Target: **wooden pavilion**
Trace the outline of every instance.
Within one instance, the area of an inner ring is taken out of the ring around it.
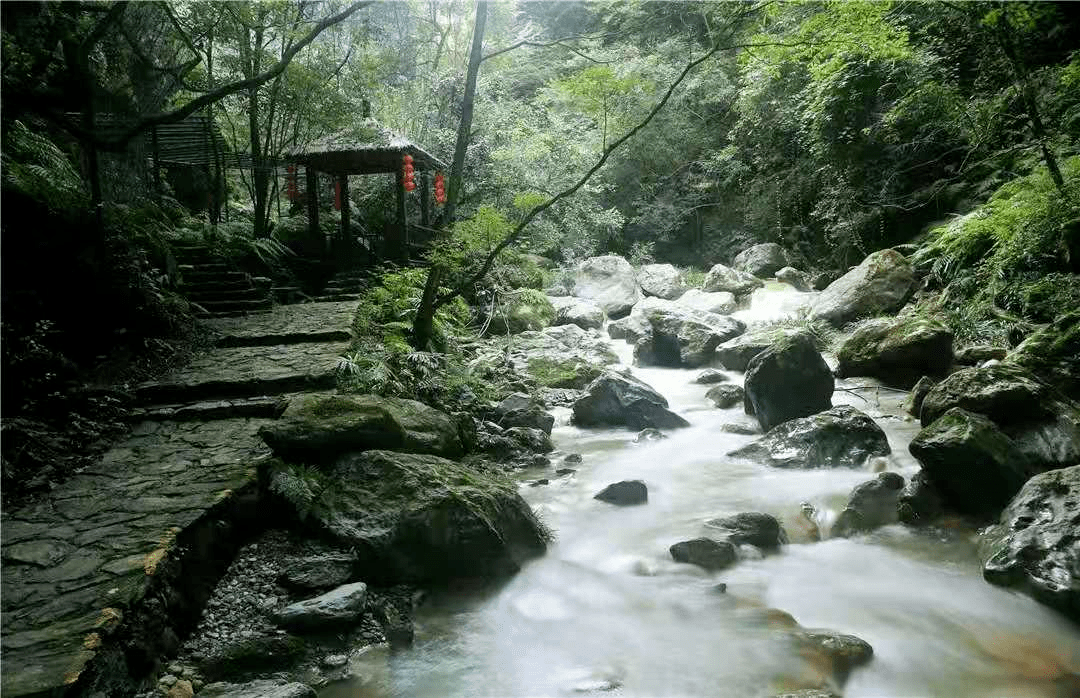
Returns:
[[[430,226],[432,190],[430,179],[434,171],[447,169],[446,164],[418,145],[390,131],[373,119],[367,119],[356,130],[337,134],[320,140],[300,151],[294,151],[286,156],[290,161],[304,165],[306,174],[307,210],[312,239],[321,239],[322,235],[319,225],[318,172],[330,174],[339,186],[340,210],[340,225],[337,239],[331,243],[333,253],[349,255],[353,252],[354,242],[350,227],[349,175],[394,174],[395,180],[397,225],[387,230],[382,245],[384,258],[403,264],[408,263],[410,251],[410,235],[407,212],[407,193],[404,188],[403,157],[411,155],[420,203],[421,226]]]

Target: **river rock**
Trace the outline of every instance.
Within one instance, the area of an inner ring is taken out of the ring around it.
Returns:
[[[1080,406],[1037,378],[1026,369],[1009,363],[963,369],[952,374],[931,389],[924,399],[919,419],[925,428],[950,409],[957,407],[986,416],[1001,430],[1030,461],[1031,473],[1080,463]]]
[[[383,585],[402,583],[437,583],[459,578],[490,578],[516,572],[524,560],[545,552],[548,535],[510,479],[496,473],[478,471],[467,465],[434,456],[383,451],[369,451],[341,458],[328,474],[328,482],[312,509],[323,529],[336,539],[356,549],[368,582]]]
[[[1074,621],[1080,621],[1080,465],[1035,475],[1027,481],[1002,513],[999,524],[987,530],[980,548],[984,561],[984,579],[994,584],[1014,588],[1063,613]]]
[[[698,373],[692,381],[696,384],[709,385],[717,383],[724,383],[730,380],[726,374],[719,370],[710,368]]]
[[[1002,432],[987,417],[959,408],[953,408],[919,432],[909,445],[909,450],[920,463],[929,480],[941,494],[947,506],[960,513],[978,516],[996,516],[1021,487],[1031,473],[1031,463],[1015,442]]]
[[[315,631],[355,623],[359,621],[366,608],[367,596],[367,587],[362,581],[344,585],[319,596],[289,605],[275,614],[275,622],[288,629],[299,631]]]
[[[233,680],[240,676],[278,671],[296,664],[304,657],[307,650],[307,643],[302,639],[279,630],[270,630],[242,636],[238,634],[226,636],[211,645],[210,649],[197,660],[198,672],[211,681]]]
[[[942,516],[944,512],[944,504],[940,493],[924,471],[920,470],[914,474],[899,494],[897,501],[897,512],[899,521],[912,526],[924,526],[932,523]]]
[[[996,347],[988,345],[972,345],[963,348],[955,353],[955,359],[956,363],[967,366],[973,366],[989,360],[994,360],[1001,361],[1007,356],[1007,350],[1003,347]]]
[[[882,526],[894,523],[898,520],[898,499],[905,484],[904,478],[897,473],[885,472],[878,474],[875,479],[862,483],[854,488],[845,507],[832,526],[832,537],[849,537],[854,534],[866,532]]]
[[[902,316],[897,318],[882,318],[861,324],[843,343],[837,352],[838,366],[836,372],[837,377],[870,376],[878,378],[888,385],[909,390],[923,375],[940,377],[945,375],[953,360],[952,351],[953,333],[943,322],[931,318]]]
[[[1073,400],[1080,401],[1080,310],[1072,310],[1028,337],[1005,358],[1006,363],[1025,368],[1051,385],[1055,386]]]
[[[725,369],[742,372],[746,370],[750,360],[767,349],[781,339],[800,333],[798,328],[752,328],[743,334],[719,344],[714,352],[714,360]]]
[[[672,264],[650,264],[641,267],[637,273],[637,279],[643,293],[648,296],[654,296],[670,300],[678,299],[687,289],[682,279],[682,275]]]
[[[936,384],[936,381],[927,376],[922,376],[911,389],[908,399],[904,402],[904,408],[907,413],[913,416],[919,417],[925,397]]]
[[[608,255],[586,259],[577,266],[574,279],[573,296],[589,299],[601,307],[608,317],[615,319],[625,316],[642,297],[633,268],[625,259],[616,255]]]
[[[522,427],[538,430],[550,436],[554,423],[555,417],[537,406],[531,406],[526,408],[510,410],[503,413],[500,418],[498,424],[504,428]]]
[[[746,446],[731,452],[729,456],[759,460],[770,466],[785,468],[861,467],[869,457],[887,455],[891,452],[886,435],[869,416],[850,406],[838,406],[808,417],[790,420],[770,430],[760,439]]]
[[[843,698],[840,695],[829,690],[812,688],[786,692],[781,694],[775,694],[769,698]]]
[[[734,384],[723,384],[713,386],[704,396],[713,403],[716,408],[723,409],[733,407],[744,402],[745,398],[745,392],[742,387]]]
[[[736,255],[731,266],[738,270],[751,274],[756,277],[768,278],[772,276],[779,270],[789,264],[789,259],[787,254],[781,246],[775,243],[762,243],[746,249]]]
[[[679,542],[670,546],[669,553],[676,562],[694,564],[708,571],[716,571],[731,566],[737,559],[735,546],[727,541],[718,541],[707,538],[698,538],[690,540]]]
[[[728,267],[722,264],[715,264],[707,274],[702,289],[707,292],[727,292],[736,296],[745,295],[764,285],[762,281],[751,274]]]
[[[891,313],[901,308],[914,290],[916,284],[910,262],[902,255],[889,248],[871,254],[859,265],[832,283],[815,299],[810,307],[810,320],[824,320],[836,328],[858,319]]]
[[[645,504],[648,498],[646,484],[640,480],[628,480],[611,484],[595,495],[594,499],[621,506]]]
[[[500,417],[510,412],[520,410],[525,410],[536,405],[534,401],[528,394],[520,392],[516,392],[509,395],[499,402],[495,409],[496,415]]]
[[[824,629],[808,629],[793,632],[792,637],[798,647],[810,651],[817,650],[823,652],[831,665],[831,674],[841,686],[853,670],[870,662],[873,657],[873,648],[869,643],[855,636]]]
[[[293,399],[279,420],[259,429],[259,434],[276,455],[284,459],[305,462],[327,462],[344,453],[372,449],[391,449],[409,452],[434,454],[454,458],[464,454],[458,424],[451,416],[417,401],[372,395],[345,395],[307,394]]]
[[[797,290],[803,292],[807,292],[811,290],[811,282],[809,276],[803,272],[790,266],[786,266],[776,271],[775,276],[777,280],[788,284]]]
[[[291,683],[278,679],[262,679],[243,684],[219,683],[212,683],[205,686],[198,693],[199,698],[318,698],[315,690],[301,683]]]
[[[749,412],[756,416],[763,430],[767,431],[788,420],[811,415],[829,408],[834,387],[833,374],[807,334],[799,333],[781,338],[750,361],[746,370],[744,385]]]
[[[736,307],[736,300],[733,294],[725,291],[709,292],[696,289],[689,289],[676,300],[680,304],[695,309],[718,314],[728,314],[734,311]]]
[[[604,311],[600,306],[589,300],[568,296],[564,297],[553,297],[549,299],[555,310],[555,317],[552,325],[575,325],[584,329],[598,329],[602,327],[605,319]]]
[[[764,550],[776,551],[781,544],[786,542],[786,535],[778,520],[769,514],[758,512],[745,512],[731,516],[714,519],[707,522],[708,527],[720,529],[726,533],[726,539],[734,545],[739,546],[748,544]]]
[[[507,361],[512,368],[528,373],[542,388],[584,388],[603,371],[604,366],[618,362],[607,341],[595,330],[585,330],[575,325],[559,325],[536,332],[524,332],[516,336],[509,342],[499,339],[483,343],[477,349],[477,356],[469,365],[473,371],[482,375],[484,370],[502,366]]]
[[[607,371],[589,385],[586,396],[576,402],[573,407],[573,422],[582,427],[608,426],[626,426],[635,431],[650,427],[664,429],[688,426],[686,420],[667,409],[668,401],[648,385],[627,373]]]
[[[635,443],[651,442],[665,439],[668,437],[661,431],[654,428],[648,428],[640,431],[635,437],[633,441]]]
[[[486,325],[485,335],[492,336],[512,335],[527,331],[538,331],[552,324],[556,317],[556,311],[550,299],[542,292],[532,289],[517,289],[507,294],[501,295]]]
[[[651,332],[636,342],[634,356],[638,364],[678,367],[698,367],[711,362],[715,348],[721,343],[740,334],[746,329],[742,322],[729,317],[685,307],[669,301],[638,304],[634,310],[635,314],[640,307],[642,314],[650,324]]]
[[[287,562],[279,578],[284,585],[304,591],[312,591],[339,587],[347,583],[352,579],[357,561],[356,555],[347,553],[327,553],[297,559]]]

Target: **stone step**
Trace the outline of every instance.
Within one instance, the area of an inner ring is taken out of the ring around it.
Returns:
[[[205,301],[209,302],[230,300],[235,301],[260,300],[268,298],[267,292],[256,288],[238,288],[199,290],[185,290],[185,295],[191,301],[203,305]]]
[[[360,293],[368,288],[368,284],[350,284],[332,283],[323,288],[323,294],[334,293]]]
[[[308,299],[299,286],[276,286],[269,289],[271,296],[275,302],[280,304],[297,303]]]
[[[196,270],[182,274],[182,281],[186,284],[237,282],[251,283],[250,278],[245,272],[237,271],[202,271]]]
[[[193,272],[219,272],[236,271],[231,265],[219,262],[201,262],[197,263],[181,263],[177,265],[181,272],[189,274]]]
[[[252,334],[238,335],[227,335],[221,338],[216,342],[216,346],[224,348],[235,347],[252,347],[314,343],[347,342],[352,339],[352,334],[348,330],[338,329],[328,329],[315,331],[299,332],[281,332],[256,335]]]
[[[198,319],[203,320],[229,319],[246,318],[256,317],[260,315],[264,315],[270,312],[269,310],[262,310],[258,311],[194,311],[193,316]]]
[[[246,290],[254,287],[249,280],[238,280],[236,281],[206,282],[192,283],[180,283],[179,288],[184,294],[212,291],[241,290]]]
[[[134,388],[135,403],[144,406],[195,403],[200,401],[229,399],[331,389],[336,386],[336,369],[339,357],[348,347],[347,342],[308,342],[300,344],[265,346],[253,350],[250,346],[217,348],[195,358],[185,367],[158,381],[143,382]]]
[[[312,299],[316,302],[330,302],[353,301],[357,301],[361,299],[362,295],[357,293],[332,293],[316,296]]]
[[[273,305],[272,300],[263,293],[262,296],[252,299],[231,299],[198,301],[197,304],[203,308],[206,312],[247,312],[265,310],[269,310]]]
[[[287,408],[292,395],[273,395],[236,399],[203,401],[183,404],[155,405],[133,409],[127,419],[132,422],[151,421],[204,421],[240,418],[262,418],[277,419]]]

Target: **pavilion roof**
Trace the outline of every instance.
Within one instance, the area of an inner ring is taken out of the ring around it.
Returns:
[[[338,175],[386,173],[396,172],[401,166],[403,155],[407,154],[413,156],[413,165],[418,170],[449,169],[445,163],[420,146],[386,128],[374,119],[367,119],[355,128],[337,133],[319,140],[307,146],[290,151],[285,158],[311,167],[316,170]]]

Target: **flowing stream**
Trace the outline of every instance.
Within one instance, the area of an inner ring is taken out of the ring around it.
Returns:
[[[1019,698],[1080,696],[1080,635],[1072,624],[1026,597],[984,583],[976,553],[976,531],[961,526],[922,532],[895,524],[856,538],[810,542],[800,503],[812,503],[824,535],[854,486],[874,476],[870,469],[782,470],[726,458],[724,454],[757,438],[723,432],[723,424],[753,424],[740,407],[718,410],[703,397],[709,386],[691,383],[695,370],[634,367],[634,373],[661,393],[693,425],[659,441],[635,442],[636,433],[621,429],[583,430],[569,425],[569,410],[559,410],[553,437],[558,450],[583,455],[575,474],[558,478],[545,471],[522,472],[522,494],[558,535],[548,552],[494,592],[442,594],[418,609],[416,647],[392,656],[382,647],[370,648],[352,661],[355,680],[323,688],[322,698],[577,696],[771,696],[809,670],[776,630],[764,626],[761,614],[742,612],[754,603],[788,612],[803,626],[855,634],[874,646],[874,660],[852,673],[842,691],[846,698],[879,697]],[[778,554],[746,560],[715,574],[670,559],[670,544],[710,533],[705,520],[746,511],[765,511],[780,518],[792,542]],[[887,433],[893,452],[885,466],[908,478],[919,468],[906,447],[919,428],[899,407],[906,394],[878,388],[868,379],[838,381],[833,404],[849,404],[869,414]],[[751,325],[791,315],[812,296],[769,283],[736,316]],[[594,494],[613,481],[642,478],[650,491],[647,505],[619,508],[592,499]],[[630,346],[617,340],[612,345],[629,366]],[[527,481],[551,476],[547,486],[529,487]]]

